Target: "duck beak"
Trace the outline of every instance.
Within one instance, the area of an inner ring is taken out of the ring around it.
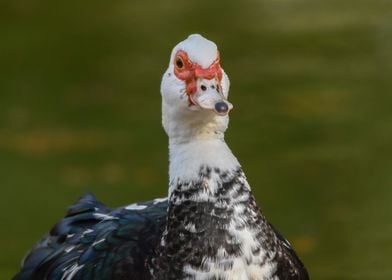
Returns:
[[[214,112],[218,115],[223,116],[227,115],[233,107],[233,106],[224,96],[221,92],[219,85],[211,85],[210,80],[203,80],[198,81],[197,91],[189,96],[191,102],[195,105],[201,108],[201,109],[210,110]]]

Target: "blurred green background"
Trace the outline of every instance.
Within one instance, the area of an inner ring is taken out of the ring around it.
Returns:
[[[17,271],[21,258],[31,245],[63,215],[67,206],[88,190],[112,207],[165,195],[167,191],[167,139],[160,123],[160,78],[167,65],[172,47],[191,33],[200,33],[218,44],[222,57],[222,64],[231,79],[231,100],[235,107],[231,114],[231,125],[225,138],[241,162],[259,202],[270,221],[290,239],[308,268],[312,279],[392,279],[392,1],[388,0],[324,0],[167,1],[30,1],[24,0],[0,2],[0,225],[0,279],[9,279]]]

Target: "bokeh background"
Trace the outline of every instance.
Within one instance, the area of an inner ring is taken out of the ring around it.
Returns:
[[[392,279],[392,0],[326,0],[162,1],[76,1],[23,0],[0,2],[0,279],[9,279],[18,269],[20,260],[29,247],[65,213],[67,206],[86,191],[91,191],[112,207],[165,195],[167,191],[167,139],[161,126],[159,85],[161,76],[167,65],[171,48],[191,33],[200,33],[218,43],[222,56],[222,64],[232,80],[231,100],[235,107],[231,114],[231,124],[227,134],[227,141],[242,164],[259,202],[268,218],[291,241],[308,268],[313,279]]]

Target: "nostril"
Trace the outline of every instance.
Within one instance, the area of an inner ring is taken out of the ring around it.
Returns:
[[[220,92],[220,88],[219,85],[216,85],[216,89],[218,93]]]
[[[207,89],[208,88],[204,85],[201,85],[201,89],[202,91],[206,91]]]
[[[210,88],[215,89],[215,86],[213,85],[210,86],[212,87]]]

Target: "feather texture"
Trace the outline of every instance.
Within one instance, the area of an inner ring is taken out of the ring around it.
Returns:
[[[132,207],[124,207],[111,210],[101,203],[91,194],[84,194],[79,201],[70,207],[65,217],[53,227],[49,234],[39,241],[25,258],[22,270],[15,276],[14,280],[53,279],[144,279],[147,274],[145,264],[147,257],[151,255],[154,248],[159,241],[166,222],[167,199],[161,199],[139,203],[141,209],[132,209]]]

